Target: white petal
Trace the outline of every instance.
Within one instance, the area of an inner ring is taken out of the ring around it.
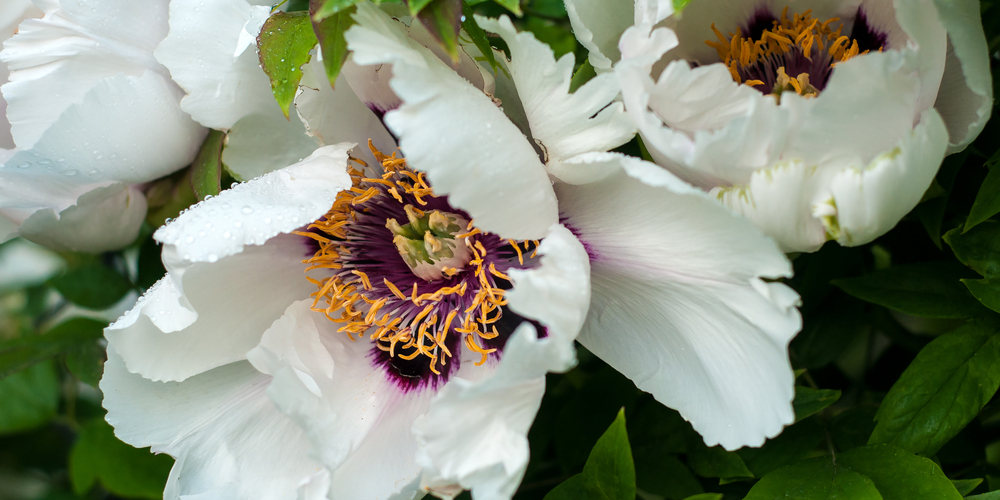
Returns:
[[[547,163],[561,162],[581,153],[610,150],[627,142],[635,135],[635,128],[629,121],[620,102],[612,102],[619,93],[619,87],[613,74],[599,75],[572,93],[569,92],[574,62],[573,54],[564,55],[557,63],[551,48],[539,41],[529,32],[518,33],[506,15],[497,19],[477,18],[477,22],[486,30],[500,34],[509,47],[511,60],[508,66],[530,126],[531,136],[542,149]]]
[[[258,34],[270,11],[269,6],[252,6],[245,0],[215,0],[207,3],[202,0],[173,0],[170,4],[170,32],[155,51],[156,58],[169,69],[172,78],[189,93],[181,102],[181,107],[204,126],[219,129],[228,129],[245,116],[253,114],[281,115],[281,111],[274,99],[268,78],[260,68],[257,53],[252,46],[240,45],[241,37],[252,41]]]
[[[26,19],[42,17],[43,12],[33,5],[30,0],[7,0],[0,7],[0,43],[4,42],[13,36],[17,29],[19,24]],[[14,148],[13,137],[10,132],[10,124],[6,117],[7,104],[5,99],[0,99],[0,149],[9,149]],[[6,84],[9,79],[9,70],[6,63],[0,62],[0,85]]]
[[[558,219],[555,197],[543,166],[532,146],[488,96],[454,72],[431,52],[407,37],[405,27],[368,4],[359,4],[356,16],[358,23],[345,36],[358,64],[393,63],[392,88],[405,102],[400,108],[386,115],[385,121],[400,139],[400,145],[410,165],[418,170],[425,171],[436,193],[448,196],[449,203],[468,212],[481,229],[515,239],[540,239]]]
[[[315,59],[303,69],[312,73],[317,84],[315,89],[303,85],[295,101],[296,108],[309,133],[324,145],[350,141],[359,145],[350,153],[355,157],[374,165],[375,159],[367,146],[369,138],[375,147],[386,154],[391,154],[398,146],[379,118],[355,93],[354,88],[388,88],[388,83],[378,81],[366,86],[367,80],[348,84],[350,78],[346,72],[339,77],[335,89],[329,85],[321,61]],[[379,72],[354,70],[354,74],[374,75],[378,73],[392,74],[387,68]],[[345,68],[375,68],[371,66],[359,67],[349,60],[345,64]]]
[[[311,454],[332,472],[328,498],[410,498],[415,494],[420,467],[414,462],[416,444],[409,428],[414,418],[425,411],[432,391],[404,393],[370,359],[372,344],[365,339],[351,341],[321,314],[310,311],[311,299],[291,305],[283,317],[268,330],[258,347],[248,355],[256,368],[275,377],[268,393],[278,407],[304,428],[312,443]]]
[[[51,209],[39,210],[26,219],[20,227],[19,234],[28,239],[58,251],[99,252],[123,248],[135,241],[146,215],[147,203],[141,191],[134,187],[119,183],[106,187],[98,188],[81,195],[76,204],[57,213]]]
[[[154,452],[170,454],[176,458],[164,494],[164,500],[207,498],[232,500],[248,498],[297,499],[299,486],[312,480],[321,467],[307,457],[309,442],[301,429],[277,410],[264,393],[271,377],[259,373],[246,363],[236,363],[221,367],[183,382],[152,382],[127,371],[112,344],[101,385],[105,397],[103,405],[108,409],[107,419],[121,440],[138,447],[151,446]]]
[[[20,151],[6,164],[28,170],[38,176],[56,174],[68,177],[68,182],[80,184],[116,181],[133,183],[146,182],[171,173],[189,164],[196,154],[206,131],[179,109],[178,101],[183,92],[163,76],[153,70],[137,76],[116,75],[99,80],[77,103],[70,105],[34,144],[33,149]]]
[[[565,371],[575,364],[573,341],[585,318],[590,299],[589,259],[583,245],[564,227],[557,224],[542,242],[538,253],[542,255],[540,267],[528,270],[511,270],[510,274],[514,287],[508,296],[511,309],[524,316],[538,320],[546,327],[547,337],[540,339],[530,323],[522,323],[505,345],[502,359],[496,371],[481,380],[470,380],[458,377],[452,378],[431,403],[428,413],[418,418],[414,424],[414,432],[420,445],[418,463],[426,467],[422,481],[423,486],[431,492],[445,493],[458,489],[471,489],[477,500],[510,499],[519,484],[528,462],[527,432],[538,409],[545,386],[545,374],[550,371]],[[469,371],[482,371],[482,367],[469,367]]]
[[[291,232],[318,219],[329,210],[340,191],[351,188],[352,182],[346,171],[348,152],[354,144],[339,144],[320,148],[303,161],[224,191],[219,195],[194,206],[157,231],[154,236],[162,244],[175,246],[177,256],[188,262],[211,262],[241,252],[245,245],[261,245],[278,234]]]
[[[611,67],[620,57],[618,42],[621,35],[633,22],[634,1],[620,0],[612,2],[601,0],[566,0],[565,5],[576,39],[590,52],[589,61],[597,71],[609,71]]]
[[[795,306],[799,297],[784,284],[762,281],[790,275],[791,265],[773,242],[693,188],[654,165],[623,156],[623,171],[602,181],[579,186],[557,185],[557,191],[567,226],[577,234],[591,255],[592,299],[588,320],[579,337],[581,343],[665,404],[677,409],[709,443],[733,449],[746,445],[757,446],[792,421],[793,376],[786,352],[787,344],[802,325]]]
[[[307,135],[305,127],[301,120],[293,115],[289,121],[280,113],[246,115],[233,125],[227,134],[226,143],[222,156],[222,160],[228,170],[239,180],[248,180],[298,162],[307,157],[318,148],[317,142]]]
[[[106,330],[106,335],[124,359],[130,371],[152,380],[179,381],[227,363],[245,359],[246,353],[258,345],[265,330],[282,315],[289,303],[306,298],[315,291],[315,285],[307,281],[302,262],[313,251],[305,237],[284,235],[270,239],[265,245],[247,247],[243,252],[213,263],[197,263],[179,267],[175,262],[174,247],[164,248],[164,258],[169,274],[146,292],[133,309]]]
[[[935,0],[935,6],[941,21],[948,33],[949,46],[944,75],[935,105],[948,127],[951,145],[948,153],[964,149],[982,130],[989,118],[993,103],[993,91],[987,45],[979,15],[980,9],[979,3],[970,0],[950,1]]]
[[[55,253],[43,247],[31,243],[22,239],[18,239],[0,247],[0,290],[7,291],[22,289],[41,284],[58,274],[67,266],[65,260]]]
[[[10,83],[3,86],[4,97],[8,103],[8,113],[15,142],[20,148],[31,148],[54,122],[73,104],[81,102],[94,85],[107,78],[119,75],[138,77],[151,70],[167,78],[167,71],[152,57],[152,51],[166,34],[167,0],[152,0],[140,3],[129,0],[106,0],[97,8],[80,0],[60,0],[47,7],[45,18],[26,21],[20,25],[18,34],[6,42],[0,57],[11,68]],[[175,98],[172,93],[159,98]]]

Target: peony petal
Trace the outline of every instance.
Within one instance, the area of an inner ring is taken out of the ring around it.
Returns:
[[[112,344],[101,383],[108,420],[115,428],[116,436],[133,446],[142,447],[151,446],[153,452],[170,454],[176,458],[164,494],[164,500],[207,498],[235,500],[245,498],[296,499],[298,489],[314,480],[322,468],[307,457],[309,443],[302,430],[275,408],[264,392],[271,377],[259,373],[246,363],[234,363],[199,375],[181,383],[150,381],[128,371]]]
[[[591,255],[592,298],[589,316],[579,338],[581,343],[665,404],[679,410],[709,444],[734,449],[745,445],[758,446],[792,422],[793,375],[786,352],[787,344],[802,325],[795,306],[799,297],[784,284],[763,281],[790,275],[791,265],[773,242],[693,188],[657,166],[622,156],[622,171],[599,182],[579,186],[557,185],[557,191],[567,226],[576,233]],[[624,342],[622,332],[629,332]]]
[[[546,373],[569,370],[575,363],[573,342],[585,318],[590,299],[589,259],[584,248],[572,233],[561,225],[555,225],[540,246],[541,266],[530,270],[509,270],[514,287],[507,297],[512,310],[524,316],[539,320],[546,328],[547,335],[541,340],[531,323],[522,323],[505,345],[502,359],[495,371],[487,377],[483,376],[484,367],[464,367],[438,394],[431,403],[428,413],[415,420],[414,432],[420,445],[417,461],[426,468],[421,482],[424,488],[441,496],[456,489],[471,489],[476,499],[510,499],[521,480],[528,462],[527,432],[537,412],[544,390]],[[475,372],[481,380],[463,379],[464,371]],[[476,357],[470,350],[462,354]]]
[[[249,180],[303,160],[315,151],[318,147],[317,141],[307,135],[305,127],[301,120],[294,116],[289,120],[279,113],[246,115],[233,125],[227,134],[226,143],[221,159],[230,173],[238,180]]]
[[[312,443],[311,454],[332,472],[328,498],[410,498],[415,495],[420,468],[414,462],[416,444],[410,430],[412,420],[425,411],[432,391],[404,393],[370,359],[371,343],[365,340],[351,341],[321,314],[310,311],[311,299],[292,304],[283,316],[265,334],[260,346],[247,355],[256,368],[275,377],[268,393],[278,407],[304,429]]]
[[[618,42],[621,35],[633,22],[634,1],[620,0],[612,2],[604,0],[566,0],[565,5],[576,39],[589,51],[589,61],[594,68],[601,72],[610,71],[612,66],[620,57]]]
[[[284,116],[273,97],[268,78],[260,69],[254,41],[264,22],[270,14],[270,2],[239,0],[219,0],[208,2],[201,0],[173,0],[170,4],[170,32],[155,51],[156,59],[169,68],[172,78],[189,93],[181,102],[182,109],[204,126],[219,129],[229,129],[245,116],[255,114]]]
[[[106,335],[121,355],[130,371],[156,381],[179,381],[222,365],[245,359],[246,353],[258,345],[265,330],[282,315],[288,304],[307,298],[316,288],[305,278],[303,261],[313,250],[306,237],[283,235],[271,239],[264,245],[248,247],[240,253],[213,263],[198,263],[178,266],[174,247],[164,248],[164,257],[169,273],[143,295],[132,309],[106,330]]]
[[[21,22],[27,19],[42,17],[43,12],[33,5],[30,0],[6,0],[0,8],[0,44],[12,37],[16,32]],[[0,149],[13,149],[15,145],[10,130],[10,124],[6,117],[7,103],[5,99],[0,99]],[[9,80],[9,69],[6,63],[0,62],[0,85],[6,84]]]
[[[497,19],[477,18],[477,22],[486,30],[500,34],[508,46],[511,59],[507,66],[514,82],[530,127],[531,136],[542,149],[547,164],[557,163],[583,153],[613,149],[629,141],[635,134],[635,128],[629,121],[620,102],[612,102],[620,91],[614,75],[598,75],[571,94],[569,88],[572,77],[574,57],[569,53],[556,62],[551,48],[539,41],[529,32],[518,33],[506,15]]]
[[[427,49],[407,37],[405,27],[372,6],[360,3],[355,17],[358,23],[345,36],[358,64],[393,63],[392,89],[405,101],[402,106],[386,115],[385,121],[400,139],[400,146],[411,166],[426,173],[436,193],[448,196],[449,203],[468,212],[481,229],[515,239],[540,239],[557,220],[556,200],[544,169],[532,146],[489,97],[458,75]]]
[[[242,251],[245,245],[261,245],[278,234],[291,232],[318,219],[330,209],[338,193],[353,186],[347,171],[348,152],[354,144],[339,144],[320,148],[303,161],[224,191],[218,196],[195,205],[156,232],[154,236],[161,243],[175,247],[177,256],[187,262],[212,262]]]
[[[144,195],[137,188],[120,183],[92,190],[79,197],[75,204],[57,213],[52,209],[46,209],[35,212],[20,225],[19,235],[57,251],[100,252],[123,248],[135,241],[146,217],[147,204]]]

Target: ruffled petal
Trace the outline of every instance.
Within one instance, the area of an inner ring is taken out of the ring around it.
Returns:
[[[188,262],[213,262],[242,251],[246,245],[261,245],[278,234],[289,233],[318,219],[329,211],[339,192],[351,188],[352,182],[347,172],[348,152],[354,144],[339,144],[320,148],[303,161],[224,191],[219,195],[194,206],[157,231],[154,236],[160,242],[174,247],[176,256]]]
[[[935,106],[947,125],[950,139],[949,153],[962,150],[978,136],[990,116],[993,103],[993,96],[988,49],[980,17],[980,7],[978,2],[967,0],[946,1],[935,0],[934,4],[941,22],[947,31],[949,43],[943,77]]]
[[[101,385],[108,422],[114,426],[116,436],[135,447],[151,447],[153,452],[170,454],[176,459],[164,492],[164,500],[178,500],[182,498],[209,498],[233,500],[247,498],[293,500],[297,498],[318,499],[323,497],[300,495],[300,489],[307,490],[312,482],[322,480],[322,467],[307,457],[309,442],[303,431],[275,408],[264,392],[272,378],[258,372],[245,362],[230,364],[199,375],[183,382],[152,382],[128,371],[111,343]]]
[[[152,51],[166,34],[167,0],[154,0],[140,3],[129,0],[111,0],[102,2],[100,9],[80,0],[61,0],[46,6],[45,18],[28,20],[21,24],[17,35],[6,42],[0,57],[11,69],[10,82],[2,87],[15,144],[24,149],[31,148],[54,122],[73,104],[81,102],[94,85],[107,78],[119,75],[138,77],[149,71],[157,72],[169,82],[166,69],[153,58]],[[175,99],[173,93],[144,96],[150,99]],[[105,106],[114,107],[111,101],[104,101]],[[90,124],[104,123],[99,118]]]
[[[436,194],[447,195],[450,204],[469,213],[481,229],[515,239],[541,239],[558,219],[556,200],[544,168],[532,146],[489,97],[457,74],[426,48],[407,37],[405,26],[393,20],[373,6],[359,4],[356,16],[358,23],[345,36],[358,64],[393,63],[392,88],[405,104],[385,116],[387,126],[400,138],[400,146],[410,166],[426,172]]]
[[[177,264],[176,250],[170,246],[164,247],[164,259],[169,273],[144,294],[133,308],[106,330],[106,336],[114,345],[131,371],[151,380],[164,381],[180,381],[213,368],[244,359],[247,352],[257,346],[265,330],[282,315],[288,304],[306,298],[315,291],[315,285],[307,281],[302,261],[315,251],[307,238],[293,235],[283,235],[269,239],[265,245],[250,246],[240,253],[213,263]]]
[[[547,164],[556,163],[586,152],[607,151],[628,142],[635,135],[635,128],[628,119],[620,102],[613,102],[619,93],[619,86],[613,74],[599,75],[572,93],[569,92],[574,63],[573,54],[564,55],[557,63],[551,48],[539,41],[529,32],[518,33],[506,15],[497,19],[477,18],[477,22],[486,30],[500,34],[509,48],[511,57],[508,67],[527,117],[532,139],[541,147]]]
[[[42,17],[43,12],[33,5],[30,0],[7,0],[0,8],[0,44],[14,36],[20,23],[26,19]],[[7,103],[5,99],[0,99],[0,149],[10,149],[15,147],[14,141],[10,131],[10,124],[6,117]],[[0,62],[0,85],[6,84],[9,79],[9,70],[6,63]]]
[[[118,183],[107,187],[98,188],[81,195],[74,205],[62,210],[57,214],[52,208],[36,211],[21,224],[19,234],[25,238],[58,251],[101,252],[123,248],[135,241],[146,215],[147,205],[144,195],[137,188]]]
[[[594,68],[601,72],[610,71],[612,66],[620,57],[618,46],[620,36],[633,22],[634,1],[618,0],[613,2],[601,0],[566,0],[565,6],[574,33],[577,39],[589,52],[589,61]]]
[[[604,180],[580,186],[556,185],[566,224],[579,237],[591,256],[592,299],[589,315],[578,340],[663,403],[677,409],[705,439],[706,444],[733,449],[746,445],[757,446],[792,422],[793,375],[785,348],[801,326],[796,293],[783,284],[764,280],[790,276],[792,267],[776,245],[744,220],[729,213],[705,195],[660,168],[632,158],[622,157],[622,170]]]
[[[280,113],[246,115],[234,124],[227,134],[226,143],[221,160],[237,180],[249,180],[303,160],[318,148],[317,141],[309,136],[302,121],[293,116],[289,121]]]
[[[351,341],[321,314],[310,311],[311,299],[292,304],[286,312],[265,334],[260,345],[248,355],[254,367],[275,377],[268,393],[275,404],[303,428],[312,443],[311,455],[331,471],[329,498],[410,498],[416,495],[420,468],[414,461],[416,443],[410,429],[413,419],[425,412],[433,390],[406,393],[385,376],[384,368],[376,367],[370,356],[373,345],[365,340]]]
[[[283,116],[273,96],[268,77],[261,71],[255,47],[257,35],[270,12],[269,5],[252,6],[247,0],[218,0],[207,2],[200,0],[173,0],[170,4],[169,33],[155,52],[156,59],[169,69],[172,78],[189,93],[181,102],[181,108],[204,126],[219,129],[229,129],[247,115],[258,114]]]
[[[413,428],[420,447],[416,461],[425,467],[422,484],[426,490],[443,494],[461,489],[471,489],[477,500],[510,499],[522,478],[528,462],[527,432],[537,412],[544,390],[546,373],[565,371],[575,364],[573,342],[585,318],[590,299],[589,258],[584,248],[572,233],[558,224],[540,244],[541,266],[527,270],[509,270],[514,286],[508,296],[510,309],[523,316],[538,320],[546,329],[544,338],[539,339],[534,327],[525,321],[513,334],[505,345],[502,358],[495,372],[480,381],[454,377],[432,401],[428,413],[418,418]],[[469,371],[482,371],[484,367],[469,367]]]

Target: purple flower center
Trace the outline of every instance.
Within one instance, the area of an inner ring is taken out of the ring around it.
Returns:
[[[873,50],[880,51],[886,47],[886,35],[871,27],[864,12],[859,8],[850,36],[841,33],[845,25],[837,18],[822,20],[812,17],[810,10],[789,17],[787,6],[778,18],[765,7],[760,7],[737,33],[726,36],[712,26],[718,40],[704,42],[715,49],[737,83],[748,85],[766,94],[775,95],[778,100],[783,92],[793,92],[806,97],[816,96],[825,87],[836,64]]]
[[[469,215],[450,206],[445,198],[435,196],[422,173],[409,170],[404,159],[385,155],[371,148],[380,165],[373,169],[359,162],[363,170],[352,169],[353,187],[339,194],[331,210],[300,234],[318,242],[317,252],[307,260],[308,270],[329,269],[333,276],[313,281],[317,286],[313,309],[342,326],[338,329],[353,340],[372,340],[371,361],[382,368],[404,390],[443,384],[458,367],[464,356],[474,356],[476,366],[498,358],[510,334],[526,319],[508,310],[505,292],[512,286],[506,273],[511,268],[529,267],[539,242],[506,240],[475,228]]]

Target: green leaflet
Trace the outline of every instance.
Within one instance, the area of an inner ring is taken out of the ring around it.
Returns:
[[[563,482],[545,496],[545,500],[577,500],[585,498],[598,500],[634,500],[636,492],[634,466],[627,434],[623,409],[612,424],[595,445],[591,452],[582,472]]]
[[[209,196],[216,196],[221,192],[222,159],[222,152],[226,135],[223,131],[210,130],[203,143],[191,167],[191,180],[192,188],[198,200],[203,200]]]
[[[1000,161],[1000,149],[985,163],[990,170],[979,190],[962,231],[964,233],[969,231],[979,224],[1000,212],[1000,169],[995,168]]]
[[[0,342],[0,378],[12,375],[39,362],[60,354],[78,349],[102,337],[106,323],[86,318],[74,318],[61,323],[44,334],[25,336],[11,340]]]
[[[970,318],[982,313],[984,309],[959,280],[971,276],[967,269],[952,262],[927,262],[894,266],[859,277],[833,280],[832,283],[854,297],[912,315],[933,318]]]
[[[119,496],[134,498],[144,498],[155,500],[163,497],[163,489],[173,461],[168,455],[152,455],[148,449],[138,449],[122,442],[116,438],[110,425],[101,418],[97,418],[86,423],[81,429],[69,457],[69,472],[74,491],[81,496],[86,493],[99,481],[109,491]]]
[[[261,66],[270,79],[273,93],[286,118],[289,117],[290,108],[294,100],[302,74],[301,67],[309,61],[312,48],[318,43],[309,14],[305,12],[294,12],[290,13],[276,12],[266,20],[257,39],[258,50]]]
[[[459,62],[459,33],[461,28],[463,7],[462,0],[431,0],[420,9],[418,14],[414,14],[434,37],[450,56],[453,62]]]
[[[333,87],[349,54],[344,34],[355,23],[352,16],[356,9],[353,4],[340,8],[328,15],[320,16],[321,8],[333,2],[328,1],[322,6],[324,0],[310,0],[310,11],[312,15],[312,24],[314,33],[318,41],[320,48],[326,76]]]

